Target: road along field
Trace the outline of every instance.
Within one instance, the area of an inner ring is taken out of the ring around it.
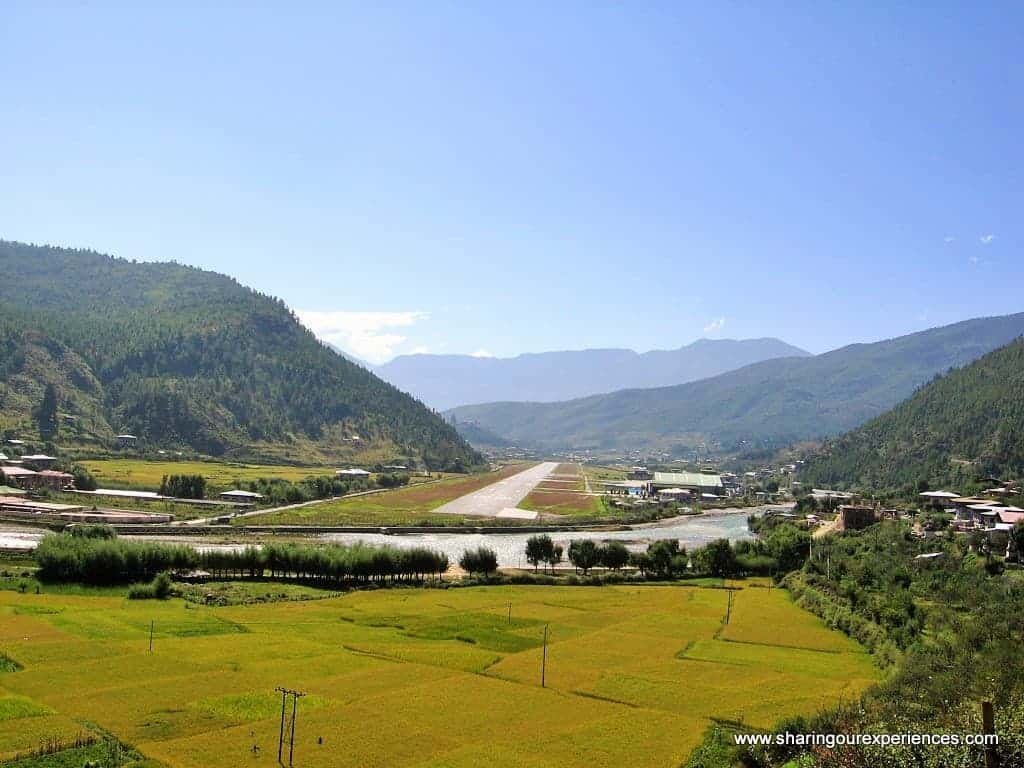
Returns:
[[[253,516],[237,522],[256,525],[401,525],[426,520],[434,522],[459,522],[455,518],[435,514],[442,505],[522,472],[530,465],[512,464],[488,473],[454,476],[440,481],[411,486],[384,493],[340,499],[297,509],[290,509]]]
[[[877,677],[867,653],[792,604],[784,592],[746,581],[737,591],[695,586],[546,587],[542,586],[362,591],[322,600],[227,607],[199,607],[179,601],[128,601],[120,597],[0,593],[0,737],[0,762],[50,739],[69,741],[100,727],[169,768],[276,766],[281,702],[276,685],[303,691],[295,731],[295,765],[323,768],[474,768],[482,764],[512,768],[676,767],[683,762],[713,717],[762,726],[851,697]],[[540,684],[545,626],[549,629],[545,686]],[[734,594],[729,625],[724,624],[730,594]],[[150,621],[155,629],[152,653],[148,652]]]

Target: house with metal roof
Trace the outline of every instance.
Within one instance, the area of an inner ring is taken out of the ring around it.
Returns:
[[[238,489],[221,492],[218,497],[229,501],[244,502],[252,503],[264,499],[263,495],[258,493]]]
[[[37,469],[50,469],[57,460],[55,457],[44,454],[32,454],[23,456],[22,460],[24,463]]]

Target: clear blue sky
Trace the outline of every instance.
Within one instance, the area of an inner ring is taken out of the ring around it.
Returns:
[[[178,1],[159,11],[94,3],[6,3],[0,10],[0,238],[88,247],[138,260],[175,260],[233,274],[246,284],[282,297],[328,337],[375,361],[409,350],[499,354],[600,346],[667,349],[703,337],[775,336],[817,352],[855,341],[874,340],[974,316],[1024,311],[1022,177],[1024,11],[1008,4],[758,3],[357,3],[212,10]]]

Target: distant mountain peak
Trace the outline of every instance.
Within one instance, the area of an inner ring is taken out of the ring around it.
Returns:
[[[780,357],[807,356],[807,351],[773,338],[748,340],[701,339],[675,349],[654,350],[642,353],[622,348],[600,348],[523,353],[507,358],[451,354],[440,355],[422,354],[401,355],[373,370],[399,388],[409,392],[440,411],[460,405],[503,400],[549,402],[609,392],[629,388],[648,388],[678,384],[709,377],[756,362]]]
[[[879,342],[851,345],[816,356],[789,356],[764,360],[702,380],[658,388],[630,388],[552,403],[524,403],[515,398],[452,409],[459,422],[468,421],[517,445],[553,449],[689,448],[700,444],[728,449],[742,443],[770,447],[839,434],[883,413],[936,375],[968,363],[1024,334],[1023,313],[1001,317],[979,318]]]

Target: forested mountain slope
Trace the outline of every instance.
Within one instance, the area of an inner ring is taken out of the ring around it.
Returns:
[[[891,411],[828,443],[822,453],[808,462],[801,472],[801,479],[810,484],[879,489],[915,490],[921,484],[940,486],[974,482],[988,476],[1024,477],[1024,341],[1018,339],[969,365],[933,380]]]
[[[821,438],[847,431],[890,409],[933,376],[972,361],[1024,333],[1024,314],[971,320],[876,343],[852,345],[813,357],[775,359],[752,365],[719,376],[675,387],[624,391],[558,403],[496,403],[456,408],[447,414],[459,422],[470,421],[517,444],[550,448],[613,449],[632,447],[690,447],[704,443],[729,449],[744,445],[781,445],[809,438]]]
[[[476,357],[468,355],[442,355],[426,354],[404,355],[374,369],[380,376],[439,410],[462,405],[503,400],[549,402],[581,397],[628,388],[648,388],[680,384],[716,375],[767,359],[809,355],[805,351],[774,338],[741,340],[702,339],[674,350],[657,350],[641,353],[626,349],[593,349],[522,354],[511,358]]]
[[[185,446],[211,455],[247,455],[264,451],[285,458],[301,448],[328,457],[372,449],[392,454],[422,457],[433,466],[475,463],[479,458],[447,423],[417,401],[319,343],[281,301],[252,291],[230,277],[172,263],[136,263],[88,251],[0,242],[0,428],[24,430],[37,426],[36,411],[46,384],[54,384],[59,396],[60,428],[66,441],[105,443],[122,430],[138,435],[149,446]]]

